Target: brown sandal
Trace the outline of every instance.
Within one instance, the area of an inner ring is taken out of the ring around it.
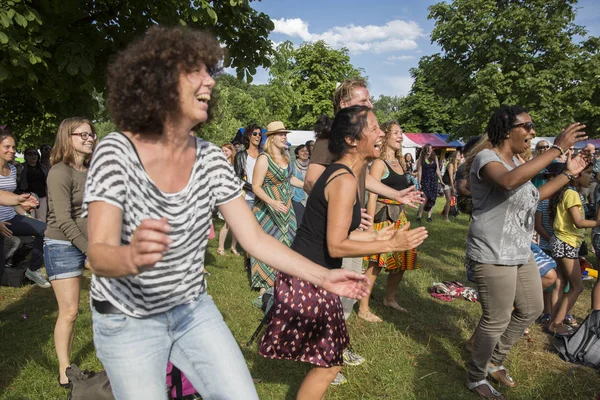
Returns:
[[[507,371],[504,366],[489,366],[487,370],[489,376],[495,383],[502,384],[509,387],[515,387],[516,383],[513,378],[509,376]]]
[[[469,390],[476,394],[481,398],[484,399],[501,400],[505,400],[505,397],[501,393],[494,389],[494,387],[486,379],[476,382],[471,382],[467,381],[466,385]]]

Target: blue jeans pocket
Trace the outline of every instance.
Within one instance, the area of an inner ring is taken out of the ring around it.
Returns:
[[[93,310],[93,327],[94,331],[101,335],[107,336],[114,335],[118,334],[126,328],[127,324],[128,316],[124,314],[103,314],[99,313],[95,310]]]

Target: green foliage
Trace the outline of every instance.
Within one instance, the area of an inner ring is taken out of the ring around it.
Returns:
[[[90,117],[106,117],[101,112],[96,94],[104,92],[106,68],[111,57],[153,24],[170,25],[184,25],[211,30],[229,50],[224,66],[235,68],[238,76],[250,80],[257,66],[268,66],[272,43],[267,38],[274,25],[267,15],[259,13],[250,6],[251,0],[210,1],[206,0],[185,1],[181,0],[107,0],[100,2],[93,0],[7,0],[0,3],[0,123],[7,123],[23,141],[39,142],[51,140],[57,123],[63,118],[76,115]]]
[[[536,123],[538,135],[549,136],[557,134],[562,128],[576,120],[584,120],[590,127],[587,133],[600,134],[600,101],[597,73],[600,69],[598,38],[589,38],[579,43],[574,40],[586,35],[584,28],[574,24],[576,0],[455,0],[450,3],[442,2],[431,6],[429,17],[436,21],[430,38],[442,48],[442,53],[422,58],[418,68],[413,73],[415,84],[406,100],[408,121],[424,131],[445,128],[445,132],[465,136],[482,134],[492,111],[501,104],[519,104],[529,109]]]

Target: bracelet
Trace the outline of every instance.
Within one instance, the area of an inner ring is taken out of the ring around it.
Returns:
[[[567,178],[571,181],[573,181],[575,178],[575,176],[571,174],[566,171],[563,171],[562,174],[566,176],[567,176]]]
[[[564,156],[565,155],[565,151],[559,146],[554,144],[549,148],[555,148],[559,150],[561,154],[561,156]]]

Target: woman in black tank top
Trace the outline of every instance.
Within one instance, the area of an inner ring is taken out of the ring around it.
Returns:
[[[318,264],[330,269],[341,268],[342,257],[354,257],[384,252],[406,250],[417,246],[426,238],[426,231],[422,228],[410,231],[397,231],[387,230],[363,232],[356,230],[360,223],[359,183],[356,178],[369,161],[379,157],[383,135],[373,113],[367,107],[355,106],[340,110],[333,122],[329,143],[329,151],[337,156],[337,161],[329,166],[316,182],[308,199],[303,220],[298,230],[292,249]],[[274,305],[271,310],[271,319],[259,348],[259,353],[268,358],[285,359],[311,363],[315,366],[307,375],[298,392],[297,399],[320,399],[343,365],[342,353],[349,343],[340,297],[298,278],[279,272],[275,281]]]
[[[380,159],[374,161],[370,169],[370,176],[397,190],[405,189],[408,185],[408,174],[402,152],[403,133],[398,123],[390,120],[382,125],[382,129],[385,133]],[[383,301],[383,305],[404,312],[408,311],[397,303],[395,294],[406,270],[412,270],[416,268],[416,248],[406,251],[375,254],[365,258],[370,262],[366,274],[371,282],[371,291],[378,275],[382,268],[389,272],[385,297]],[[400,229],[408,223],[402,205],[395,201],[380,197],[370,192],[367,211],[373,218],[374,230],[378,231],[391,225],[394,230]],[[369,308],[369,299],[366,295],[360,302],[358,316],[370,322],[381,322],[380,318],[371,312]]]

